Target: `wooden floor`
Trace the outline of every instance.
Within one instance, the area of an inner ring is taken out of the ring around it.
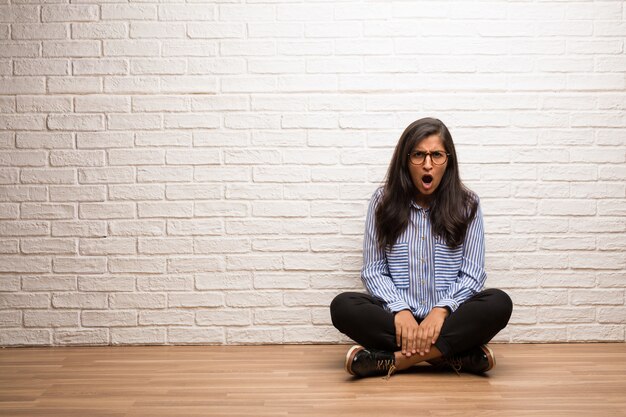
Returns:
[[[225,416],[416,416],[420,417],[467,416],[626,416],[626,344],[572,344],[568,345],[491,345],[497,357],[497,367],[486,376],[437,372],[428,366],[421,366],[408,373],[397,374],[387,381],[380,378],[353,379],[343,370],[343,358],[348,347],[333,345],[303,346],[247,346],[40,348],[0,349],[0,416],[82,416],[86,417]]]

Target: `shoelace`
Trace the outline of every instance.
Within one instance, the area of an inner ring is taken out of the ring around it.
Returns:
[[[393,374],[394,372],[395,374],[396,369],[395,365],[391,365],[389,368],[387,375],[382,378],[385,380],[389,380]]]
[[[396,370],[396,368],[392,360],[379,360],[376,365],[377,369],[383,370],[386,368],[388,372],[387,371],[387,375],[382,379],[388,380]]]
[[[459,377],[460,376],[460,372],[462,368],[462,360],[458,357],[451,357],[445,359],[445,363],[451,367],[456,373]]]

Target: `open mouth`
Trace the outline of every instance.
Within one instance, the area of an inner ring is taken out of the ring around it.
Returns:
[[[433,180],[433,176],[428,174],[422,176],[422,180],[425,185],[429,185],[431,184]]]

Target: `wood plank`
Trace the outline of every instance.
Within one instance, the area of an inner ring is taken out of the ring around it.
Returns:
[[[380,378],[354,379],[343,371],[343,357],[349,347],[338,345],[97,347],[29,348],[8,348],[0,350],[0,416],[47,416],[135,417],[174,416],[395,416],[407,415],[438,417],[478,415],[485,416],[626,416],[626,344],[561,344],[557,345],[493,345],[498,365],[486,377],[437,371],[429,366],[418,366],[408,372],[395,375],[387,381]]]

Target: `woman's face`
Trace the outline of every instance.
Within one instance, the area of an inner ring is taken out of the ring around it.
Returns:
[[[416,202],[422,206],[428,206],[440,184],[447,167],[448,159],[441,165],[434,164],[431,156],[427,155],[422,165],[414,165],[409,157],[409,171],[414,185],[418,189],[419,193],[416,197]],[[443,141],[438,134],[434,134],[425,138],[415,146],[411,153],[420,152],[428,153],[432,154],[436,152],[446,153]]]

